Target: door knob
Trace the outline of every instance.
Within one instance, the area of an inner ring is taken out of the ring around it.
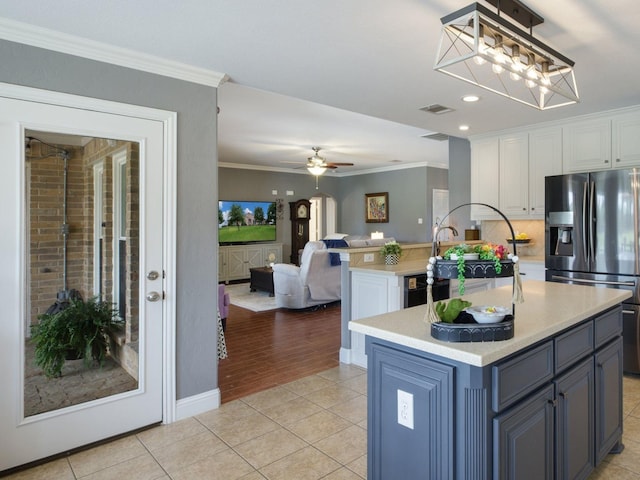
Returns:
[[[153,292],[149,292],[146,296],[147,301],[151,302],[155,302],[159,300],[160,300],[161,296],[158,292],[152,291]]]
[[[157,271],[153,270],[148,272],[147,277],[148,280],[156,280],[158,277],[159,279],[159,274]]]

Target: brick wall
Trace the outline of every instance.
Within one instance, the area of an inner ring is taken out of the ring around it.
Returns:
[[[93,235],[94,187],[94,165],[98,162],[104,162],[103,186],[103,243],[102,250],[103,264],[101,291],[105,300],[112,301],[114,260],[113,255],[113,174],[112,155],[124,149],[127,157],[126,225],[125,234],[127,242],[126,275],[126,342],[138,341],[139,242],[139,151],[137,143],[92,138],[84,147],[57,145],[69,152],[67,179],[67,222],[69,229],[67,240],[67,250],[66,289],[77,289],[85,299],[93,295],[94,241]],[[29,281],[31,322],[36,323],[38,315],[45,312],[56,299],[57,292],[65,290],[64,273],[64,237],[62,233],[64,202],[64,160],[55,150],[37,142],[32,142],[30,155],[27,162],[27,192],[29,204]]]

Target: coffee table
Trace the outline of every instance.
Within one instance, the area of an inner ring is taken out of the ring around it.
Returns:
[[[274,297],[273,270],[269,267],[256,267],[254,268],[250,268],[250,291],[253,292],[257,290],[260,290],[268,292],[270,297]]]

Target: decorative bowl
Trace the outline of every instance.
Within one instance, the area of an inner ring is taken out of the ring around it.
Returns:
[[[521,244],[526,244],[530,243],[531,239],[532,238],[528,238],[524,239],[506,239],[508,243],[514,244],[512,243]]]
[[[464,253],[463,255],[463,259],[466,260],[479,260],[479,254],[477,253]],[[456,260],[458,259],[458,255],[452,253],[450,256],[450,260]]]
[[[482,324],[494,323],[498,323],[502,321],[506,315],[510,313],[510,309],[504,307],[483,305],[485,306],[475,306],[469,307],[465,310],[473,316],[475,321]]]

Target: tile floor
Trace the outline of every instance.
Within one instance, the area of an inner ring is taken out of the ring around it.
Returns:
[[[335,368],[224,404],[218,409],[168,425],[158,427],[12,475],[9,479],[145,479],[251,480],[264,479],[296,479],[358,480],[366,478],[366,372],[358,367],[342,365]],[[590,479],[640,480],[640,377],[624,377],[624,452],[619,455],[612,455],[591,475]]]

